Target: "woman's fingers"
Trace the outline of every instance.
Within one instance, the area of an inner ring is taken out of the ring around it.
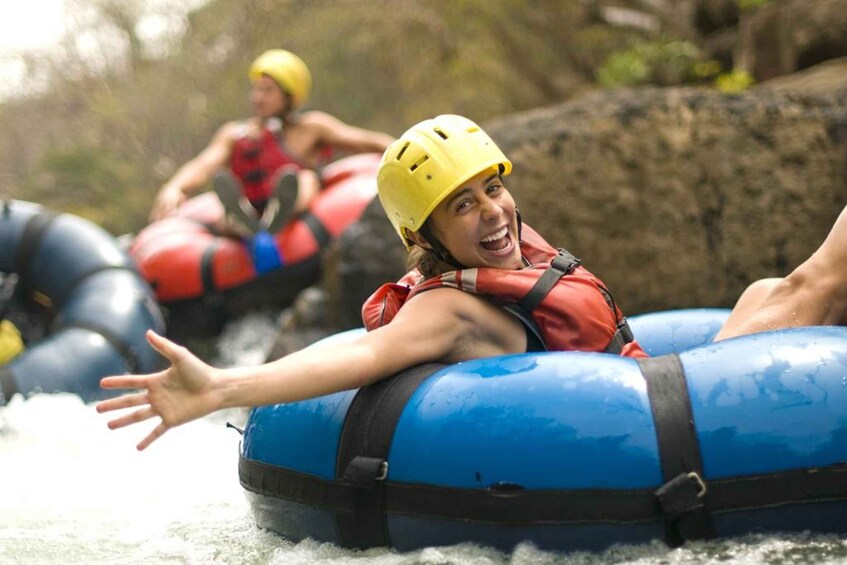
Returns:
[[[155,428],[136,446],[139,451],[146,449],[151,443],[163,435],[169,428],[166,424],[162,422]]]
[[[150,377],[143,375],[120,375],[116,376],[105,377],[101,379],[100,384],[101,388],[108,389],[134,389],[145,388]]]
[[[146,393],[138,393],[115,398],[99,402],[96,406],[96,410],[100,413],[127,408],[138,406],[148,403],[148,398]]]
[[[108,422],[108,427],[113,430],[121,428],[150,419],[157,415],[152,407],[147,406],[147,407],[137,410],[112,420]]]
[[[146,335],[147,340],[151,345],[155,349],[172,363],[176,362],[178,355],[178,351],[181,347],[164,337],[151,330],[147,330]]]

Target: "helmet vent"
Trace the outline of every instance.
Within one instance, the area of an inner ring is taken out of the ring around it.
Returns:
[[[410,171],[413,172],[418,168],[424,164],[428,159],[429,161],[429,156],[424,154],[421,158],[410,167]]]
[[[435,127],[437,128],[434,128],[435,133],[441,137],[442,139],[447,140],[449,137],[445,134],[441,128]]]
[[[410,144],[409,142],[406,142],[401,148],[396,157],[397,160],[399,161],[402,157],[405,152],[408,148]]]

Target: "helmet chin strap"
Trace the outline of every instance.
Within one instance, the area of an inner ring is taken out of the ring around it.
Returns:
[[[430,227],[428,221],[421,226],[419,232],[430,245],[432,251],[439,260],[459,270],[468,268],[467,267],[455,259],[450,253],[440,242],[435,236]]]
[[[517,226],[518,242],[522,241],[522,219],[520,211],[516,205],[515,209],[517,222]]]

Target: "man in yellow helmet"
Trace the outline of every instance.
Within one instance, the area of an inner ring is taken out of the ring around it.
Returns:
[[[169,216],[191,195],[212,181],[237,233],[246,236],[261,230],[276,231],[291,214],[305,211],[320,188],[317,170],[327,159],[329,150],[338,149],[349,153],[382,152],[394,139],[389,135],[351,126],[326,113],[318,111],[296,112],[307,98],[311,87],[311,74],[301,58],[287,50],[273,49],[262,53],[252,64],[248,74],[251,84],[250,98],[255,114],[247,120],[229,122],[220,127],[206,148],[180,168],[159,190],[150,213],[151,221]]]

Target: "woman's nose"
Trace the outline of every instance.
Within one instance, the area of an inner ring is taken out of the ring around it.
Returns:
[[[494,219],[499,218],[503,210],[499,203],[494,200],[490,198],[485,198],[483,201],[481,206],[483,218],[488,219]]]

